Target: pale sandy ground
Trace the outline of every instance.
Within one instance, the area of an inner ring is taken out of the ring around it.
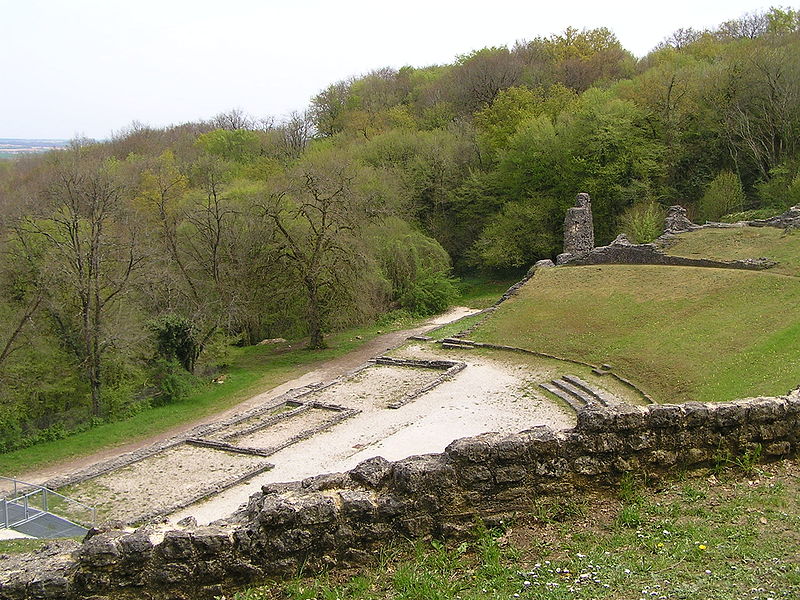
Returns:
[[[359,408],[362,412],[324,432],[280,451],[269,457],[275,468],[212,498],[171,515],[169,520],[174,522],[191,515],[203,524],[228,516],[264,484],[296,480],[314,475],[350,469],[363,460],[378,455],[390,460],[397,460],[411,455],[443,451],[448,444],[458,438],[490,431],[516,432],[538,425],[549,425],[556,428],[571,428],[575,422],[575,415],[540,394],[532,383],[542,375],[518,366],[476,356],[465,360],[469,366],[453,378],[399,409],[385,409],[385,396],[382,392],[382,376],[372,380],[369,376],[371,369],[361,374],[358,384],[362,390],[374,384],[376,401],[371,401],[369,395],[349,396],[350,402],[338,402],[348,407]],[[420,345],[418,349],[428,357],[435,356],[436,352]],[[413,348],[406,355],[415,355]]]
[[[421,335],[441,325],[446,324],[480,311],[467,307],[453,307],[447,311],[430,319],[418,327],[392,332],[377,336],[350,353],[322,363],[319,367],[300,376],[255,396],[223,412],[186,423],[150,437],[104,449],[93,454],[43,466],[34,471],[13,474],[12,476],[24,481],[40,484],[50,479],[73,473],[97,463],[117,457],[174,437],[201,425],[223,420],[258,406],[283,394],[290,390],[311,384],[334,379],[362,365],[369,359],[379,355],[400,344],[408,337],[414,335]]]
[[[576,415],[541,394],[534,383],[552,375],[548,371],[465,352],[449,353],[428,342],[406,346],[398,353],[407,357],[430,358],[440,357],[465,361],[469,365],[452,379],[398,409],[387,409],[387,403],[425,385],[442,372],[432,370],[380,365],[373,366],[303,399],[358,409],[362,412],[304,441],[298,442],[268,457],[274,469],[170,516],[172,523],[192,514],[202,524],[230,515],[264,484],[296,480],[317,474],[348,470],[367,458],[380,455],[392,461],[416,454],[440,452],[455,439],[490,431],[516,432],[541,424],[563,429],[574,426]],[[206,484],[243,473],[265,459],[189,446],[181,446],[73,487],[67,494],[97,507],[109,518],[131,518],[175,503],[198,492]],[[221,419],[270,402],[288,390],[338,377],[396,346],[406,339],[476,311],[458,307],[418,328],[381,336],[348,355],[323,364],[320,368],[248,400],[214,418]],[[323,413],[314,408],[310,414],[301,414],[230,442],[257,447],[275,446],[312,426],[324,423]],[[235,425],[230,431],[243,430]]]
[[[100,519],[134,519],[155,510],[162,510],[174,506],[186,498],[195,496],[206,488],[209,482],[220,481],[243,474],[249,470],[270,461],[261,457],[227,452],[185,444],[170,449],[133,464],[69,487],[63,491],[68,497],[96,508]]]
[[[31,538],[31,536],[17,532],[13,530],[7,529],[0,529],[0,540],[19,539],[27,538]]]

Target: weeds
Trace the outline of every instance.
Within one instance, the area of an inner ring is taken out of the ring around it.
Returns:
[[[727,470],[732,468],[737,469],[746,474],[750,474],[754,473],[761,460],[763,449],[761,444],[756,444],[741,455],[734,455],[729,449],[719,446],[714,456],[714,465],[711,470],[716,476]]]

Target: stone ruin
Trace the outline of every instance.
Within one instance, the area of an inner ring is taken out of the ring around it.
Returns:
[[[666,233],[680,233],[689,231],[697,227],[697,225],[693,224],[687,215],[687,210],[683,207],[679,205],[674,205],[669,207],[666,215],[664,231]]]
[[[786,229],[791,229],[800,228],[800,205],[791,206],[787,211],[779,215],[765,219],[760,219],[747,222],[749,226],[774,227]]]
[[[762,226],[789,227],[800,223],[800,206],[794,207],[782,215],[761,221],[748,221],[735,224],[719,223],[696,225],[688,218],[686,209],[679,205],[670,206],[666,214],[664,234],[650,244],[632,244],[623,233],[608,245],[595,248],[590,196],[584,192],[577,195],[576,206],[569,209],[564,223],[564,252],[557,257],[557,265],[637,264],[704,267],[761,270],[771,268],[777,263],[766,258],[735,260],[718,260],[667,255],[665,250],[678,234],[710,227],[723,227]]]
[[[585,253],[591,251],[594,247],[594,234],[591,204],[591,199],[588,193],[578,193],[575,206],[569,209],[564,222],[564,252],[560,257],[567,255],[571,256]]]

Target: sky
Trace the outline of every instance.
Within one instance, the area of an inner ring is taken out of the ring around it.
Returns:
[[[513,45],[515,41],[556,34],[569,26],[580,28],[609,27],[628,50],[641,57],[679,27],[705,28],[782,2],[759,4],[757,0],[673,0],[661,2],[626,1],[418,0],[280,0],[0,0],[0,138],[36,138],[65,139],[77,136],[104,139],[136,122],[157,127],[205,118],[237,107],[254,116],[284,117],[293,110],[303,110],[315,94],[332,83],[382,67],[422,66],[452,62],[456,56],[487,46]]]

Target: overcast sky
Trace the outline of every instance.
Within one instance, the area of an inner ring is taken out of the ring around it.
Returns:
[[[206,118],[235,107],[257,116],[282,115],[304,108],[314,94],[332,82],[384,66],[423,65],[451,62],[455,56],[486,46],[511,45],[517,40],[552,35],[571,25],[579,28],[610,27],[625,47],[640,57],[678,27],[704,28],[770,6],[753,0],[672,0],[660,2],[473,0],[371,0],[0,0],[0,138],[68,138],[79,135],[102,139],[136,121],[155,126]]]

